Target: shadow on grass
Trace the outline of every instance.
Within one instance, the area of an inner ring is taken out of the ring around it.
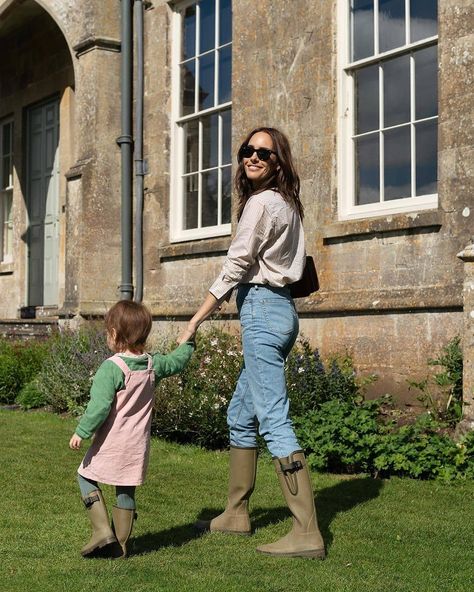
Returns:
[[[339,513],[348,511],[377,497],[383,487],[383,481],[368,478],[353,478],[342,481],[335,485],[324,489],[319,492],[316,501],[316,506],[319,524],[327,549],[332,545],[333,538],[330,527],[333,520]],[[147,533],[134,538],[130,555],[150,553],[166,547],[178,547],[202,536],[203,532],[197,529],[193,523],[180,525],[155,533]],[[281,521],[290,517],[289,509],[284,506],[269,509],[255,508],[251,512],[252,529],[259,529]],[[209,520],[220,513],[223,509],[205,508],[199,513],[198,520]]]
[[[378,497],[384,485],[383,480],[367,477],[344,480],[334,486],[321,490],[318,495],[316,500],[319,524],[327,547],[331,546],[333,538],[331,531],[330,526],[335,517],[340,513],[349,511],[358,506]]]
[[[196,529],[193,523],[180,525],[161,531],[153,533],[146,533],[137,537],[133,538],[131,549],[129,555],[135,555],[144,554],[156,551],[168,547],[177,547],[182,546],[194,539],[198,538],[203,534]]]
[[[349,511],[359,505],[367,502],[377,497],[383,487],[383,481],[366,477],[362,478],[353,478],[339,482],[334,486],[326,488],[320,491],[315,500],[319,526],[321,530],[327,549],[331,546],[333,538],[330,526],[337,514]],[[252,525],[255,530],[286,519],[291,516],[289,509],[285,506],[268,509],[256,509],[251,512]]]

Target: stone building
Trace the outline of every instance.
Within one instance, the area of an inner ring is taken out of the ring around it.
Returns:
[[[121,221],[121,145],[128,143],[121,114],[122,12],[133,8],[144,16],[144,178],[143,230],[133,232],[133,257],[143,262],[143,300],[152,308],[158,327],[170,318],[184,320],[195,311],[221,266],[236,221],[231,206],[232,157],[246,131],[259,124],[279,127],[289,135],[301,177],[308,252],[316,257],[322,290],[298,303],[303,332],[325,353],[349,349],[359,369],[380,375],[374,390],[407,396],[406,379],[425,373],[426,359],[457,334],[471,335],[463,344],[471,362],[473,342],[469,311],[463,311],[464,262],[456,255],[468,246],[472,235],[474,172],[474,48],[474,0],[323,0],[187,0],[183,2],[115,0],[0,0],[0,223],[0,316],[4,324],[41,323],[60,318],[97,316],[131,288],[124,279]],[[233,302],[222,315],[236,316]],[[143,235],[143,257],[135,251]],[[142,94],[135,84],[134,105]],[[135,73],[141,70],[135,51]]]

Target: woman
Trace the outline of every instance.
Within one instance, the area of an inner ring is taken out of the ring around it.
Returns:
[[[228,423],[230,430],[230,480],[227,506],[224,512],[209,522],[199,524],[210,531],[250,535],[251,531],[248,504],[255,482],[257,450],[257,425],[272,455],[283,493],[293,517],[293,529],[277,542],[259,547],[258,551],[269,555],[323,558],[325,554],[323,540],[318,528],[310,479],[304,456],[297,441],[289,416],[289,408],[284,369],[285,361],[298,335],[298,319],[288,285],[301,278],[305,260],[304,236],[302,224],[303,207],[299,198],[299,179],[294,166],[287,138],[276,129],[260,127],[251,132],[240,147],[235,183],[239,198],[237,231],[230,247],[221,273],[210,289],[205,301],[191,320],[181,340],[192,338],[202,322],[210,316],[231,293],[237,287],[237,304],[241,324],[244,364],[228,410]]]

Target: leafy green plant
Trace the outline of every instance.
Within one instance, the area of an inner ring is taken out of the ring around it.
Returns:
[[[408,381],[410,386],[419,390],[420,394],[417,398],[437,419],[453,426],[462,418],[462,389],[463,361],[460,337],[456,335],[447,345],[443,347],[438,357],[428,360],[428,365],[442,368],[439,372],[420,381]]]
[[[0,343],[0,404],[9,404],[13,403],[23,387],[39,372],[48,354],[50,345],[49,340],[43,341],[10,341],[2,340]]]
[[[380,421],[381,406],[388,403],[388,398],[367,401],[340,401],[335,399],[322,403],[319,408],[304,415],[295,418],[294,423],[299,442],[308,454],[308,461],[311,467],[318,470],[328,470],[336,472],[366,472],[373,473],[374,463],[380,443],[382,434],[389,429],[390,425]]]
[[[30,409],[43,407],[47,405],[47,399],[42,391],[38,387],[36,379],[34,379],[23,386],[15,401],[18,404],[24,409]]]

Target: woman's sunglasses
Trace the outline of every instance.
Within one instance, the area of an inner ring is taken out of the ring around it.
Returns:
[[[272,154],[278,155],[275,151],[265,148],[259,148],[257,149],[250,145],[245,145],[240,148],[239,153],[239,159],[246,158],[251,158],[255,152],[257,153],[258,159],[262,161],[268,161]]]

